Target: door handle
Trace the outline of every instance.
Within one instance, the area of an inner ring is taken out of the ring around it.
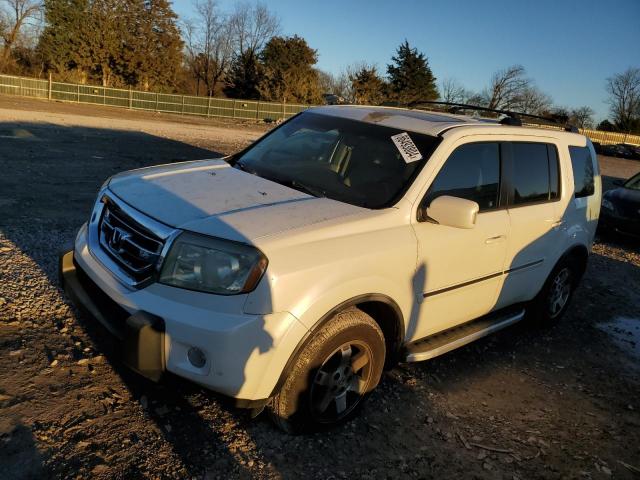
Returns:
[[[502,241],[507,237],[504,235],[498,235],[486,239],[485,242],[486,244],[490,244],[500,242],[498,241]]]
[[[552,228],[557,228],[563,225],[564,221],[562,219],[558,220],[554,219],[549,219],[548,218],[547,223],[550,223]]]

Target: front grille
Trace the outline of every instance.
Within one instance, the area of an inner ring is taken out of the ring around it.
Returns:
[[[160,257],[163,247],[163,241],[130,217],[114,203],[106,201],[98,229],[101,248],[129,275],[138,283],[152,277],[156,265]]]

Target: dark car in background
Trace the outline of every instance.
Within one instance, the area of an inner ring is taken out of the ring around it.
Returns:
[[[622,143],[616,144],[602,144],[598,142],[593,143],[596,153],[601,155],[640,160],[640,146]]]
[[[624,182],[620,181],[614,182],[619,187],[608,191],[603,195],[602,205],[599,222],[599,227],[602,233],[616,232],[640,238],[640,172]]]

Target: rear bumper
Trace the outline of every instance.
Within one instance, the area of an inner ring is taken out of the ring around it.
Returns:
[[[249,315],[242,312],[244,301],[241,297],[231,298],[193,292],[154,283],[140,290],[131,290],[122,285],[90,254],[86,241],[86,228],[82,228],[76,239],[74,249],[60,256],[60,280],[71,300],[100,323],[122,343],[123,359],[128,366],[146,377],[157,381],[167,371],[195,382],[215,391],[237,399],[239,406],[252,406],[262,402],[270,396],[287,362],[308,330],[288,311],[264,315]],[[204,353],[206,360],[203,365],[194,365],[189,358],[189,352],[194,347]]]

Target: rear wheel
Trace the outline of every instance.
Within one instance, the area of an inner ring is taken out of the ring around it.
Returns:
[[[290,433],[296,433],[324,428],[347,421],[355,414],[368,394],[378,385],[385,361],[385,343],[383,334],[378,325],[370,316],[355,308],[350,308],[337,314],[317,332],[308,344],[300,352],[292,370],[279,391],[270,403],[270,413],[275,423],[282,429]]]
[[[557,322],[565,313],[569,305],[571,298],[579,280],[581,271],[576,260],[570,257],[560,261],[552,271],[540,292],[531,303],[529,318],[539,324],[552,324]]]

